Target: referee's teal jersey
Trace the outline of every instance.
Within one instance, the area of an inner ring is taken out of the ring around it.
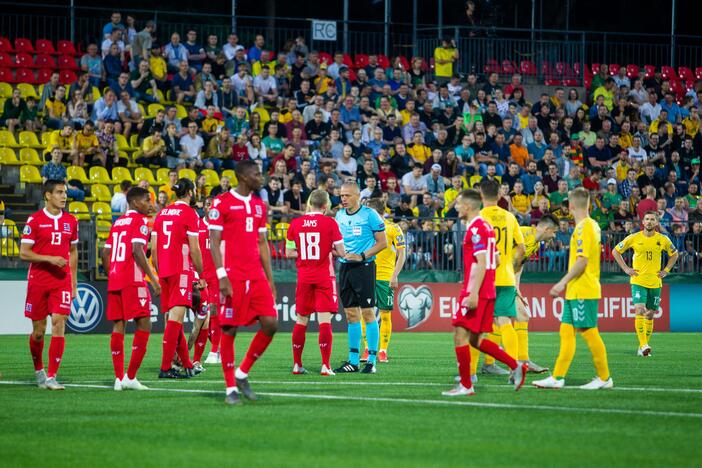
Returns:
[[[335,218],[340,228],[344,243],[345,248],[347,253],[360,254],[372,247],[376,243],[374,233],[385,231],[385,223],[378,213],[374,210],[366,206],[361,205],[359,210],[350,215],[345,208],[338,211]],[[339,261],[343,263],[357,263],[340,258]],[[366,262],[372,262],[375,256],[366,259]]]

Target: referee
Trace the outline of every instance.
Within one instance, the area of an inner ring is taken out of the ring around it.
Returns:
[[[348,323],[349,359],[336,369],[336,373],[359,372],[359,353],[362,335],[361,318],[365,321],[369,355],[367,363],[361,373],[376,373],[375,364],[379,338],[379,329],[374,312],[375,300],[375,255],[386,248],[385,223],[375,210],[360,204],[360,191],[355,182],[345,182],[340,189],[340,196],[343,209],[338,211],[335,218],[340,228],[347,254],[340,259],[339,280],[340,297]]]

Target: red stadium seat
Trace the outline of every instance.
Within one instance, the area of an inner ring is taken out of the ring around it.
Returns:
[[[19,83],[37,84],[35,76],[32,70],[28,69],[16,69],[15,80],[18,84]]]
[[[676,79],[671,79],[670,82],[670,88],[672,92],[674,92],[677,98],[681,98],[685,93],[685,89],[681,82]]]
[[[34,62],[36,68],[53,69],[57,68],[56,60],[49,55],[37,55]]]
[[[54,48],[52,41],[45,39],[36,39],[36,51],[38,54],[51,55],[56,55],[56,51]]]
[[[617,75],[620,67],[620,65],[614,63],[609,65],[609,74],[612,76]]]
[[[51,69],[39,69],[37,72],[37,84],[45,84],[49,82],[52,74],[53,74],[53,70]]]
[[[562,83],[563,86],[572,87],[578,86],[579,85],[579,81],[577,79],[573,78],[567,78],[569,79],[564,79]]]
[[[59,40],[57,43],[57,53],[61,55],[68,55],[75,56],[79,55],[74,45],[71,41],[65,40]]]
[[[556,72],[550,62],[545,61],[541,63],[541,73],[544,77],[549,78],[553,78],[556,74]]]
[[[690,81],[695,79],[695,77],[692,71],[689,67],[681,66],[679,67],[678,68],[678,76],[681,80],[686,81]]]
[[[61,70],[79,70],[79,68],[74,57],[69,55],[60,55],[58,58],[58,68]]]
[[[351,82],[352,82],[356,81],[357,77],[356,73],[353,68],[349,68],[349,78]]]
[[[16,82],[12,73],[12,71],[8,68],[0,68],[0,82],[10,83],[14,83]]]
[[[520,73],[526,76],[536,76],[537,72],[536,66],[535,66],[534,62],[533,62],[529,60],[525,60],[520,62]]]
[[[511,75],[515,73],[516,71],[516,65],[510,60],[503,60],[502,63],[502,68],[501,70],[503,74]]]
[[[14,68],[14,63],[12,59],[8,53],[4,52],[0,52],[0,68]]]
[[[655,73],[656,67],[652,65],[644,65],[645,74],[645,78],[651,78],[653,77]]]
[[[329,65],[334,62],[333,61],[332,57],[329,53],[320,51],[319,56],[320,62],[325,63]]]
[[[595,75],[599,73],[600,64],[598,63],[592,63],[591,66],[591,70],[593,75]]]
[[[33,68],[35,67],[32,56],[27,53],[17,53],[15,57],[15,68]]]
[[[698,67],[695,69],[695,73],[696,79],[702,79],[702,67]]]
[[[626,68],[627,70],[626,74],[630,79],[634,79],[638,78],[639,74],[639,69],[638,65],[632,64],[628,64]]]
[[[587,75],[587,73],[584,77],[584,84],[586,89],[590,89],[592,82],[592,80],[593,76],[591,75]]]
[[[499,63],[494,59],[488,59],[485,64],[483,68],[483,70],[485,74],[489,74],[495,72],[495,73],[499,73],[501,68]]]
[[[16,38],[14,42],[15,46],[16,53],[22,53],[34,54],[35,52],[34,48],[30,39],[24,38]]]
[[[343,63],[350,69],[354,67],[354,65],[353,60],[349,54],[345,53],[343,55]]]
[[[10,53],[14,53],[14,49],[9,39],[8,39],[4,37],[0,37],[0,52]]]
[[[382,54],[378,54],[378,65],[381,67],[385,69],[390,67],[391,66],[390,61],[388,57]]]
[[[364,54],[356,54],[355,57],[354,63],[356,69],[363,68],[368,65],[368,55]]]
[[[685,84],[686,91],[689,91],[693,89],[695,84],[695,81],[693,80],[687,80],[686,79]]]
[[[678,76],[677,75],[674,68],[669,66],[662,66],[661,69],[661,75],[663,79],[668,80],[674,79]]]
[[[400,62],[404,70],[408,71],[411,67],[411,66],[408,60],[405,56],[401,55],[399,56],[398,57]]]
[[[557,86],[561,85],[561,81],[552,77],[548,77],[544,79],[544,84],[547,86]]]
[[[68,85],[73,83],[77,81],[77,75],[71,70],[67,70],[65,69],[60,71],[59,80],[60,83],[64,85]]]

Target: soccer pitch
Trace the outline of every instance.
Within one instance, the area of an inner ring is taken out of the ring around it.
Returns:
[[[702,435],[702,370],[699,365],[700,334],[654,333],[652,358],[637,358],[635,333],[604,333],[615,389],[591,392],[571,388],[555,391],[533,389],[529,383],[539,377],[529,373],[525,387],[516,394],[503,377],[480,375],[476,396],[450,399],[440,395],[452,386],[456,369],[451,334],[394,333],[388,364],[380,364],[376,375],[351,374],[325,378],[317,375],[320,361],[315,333],[308,333],[304,362],[311,375],[291,376],[290,334],[279,334],[251,373],[251,384],[261,399],[235,407],[225,407],[221,367],[211,364],[205,373],[189,381],[157,381],[162,336],[153,334],[139,377],[152,392],[114,391],[108,335],[69,335],[58,380],[68,386],[65,392],[49,392],[30,385],[34,376],[25,336],[0,336],[0,421],[2,466],[182,466],[186,465],[299,466],[587,466],[656,465],[699,466],[698,444]],[[532,360],[551,367],[557,354],[558,337],[556,333],[534,333],[530,335]],[[571,386],[587,383],[595,374],[585,342],[578,338],[578,350],[566,383]],[[333,365],[345,359],[346,334],[335,334]],[[242,358],[252,334],[242,334],[237,341],[237,363]],[[129,355],[130,334],[124,343]]]

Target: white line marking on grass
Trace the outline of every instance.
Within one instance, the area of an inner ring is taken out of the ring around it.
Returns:
[[[482,408],[509,409],[547,411],[574,413],[612,414],[656,416],[702,419],[702,413],[692,413],[657,411],[641,410],[630,410],[615,408],[583,408],[547,405],[524,405],[504,403],[495,403],[471,401],[417,399],[372,397],[328,395],[278,392],[256,392],[260,395],[273,397],[307,399],[345,401],[356,401],[446,406],[462,406]],[[152,388],[147,391],[158,392],[166,392],[223,395],[222,391],[198,389]],[[67,387],[103,389],[111,390],[113,387],[109,385],[63,384]],[[0,384],[35,386],[35,382],[23,381],[0,381]]]

